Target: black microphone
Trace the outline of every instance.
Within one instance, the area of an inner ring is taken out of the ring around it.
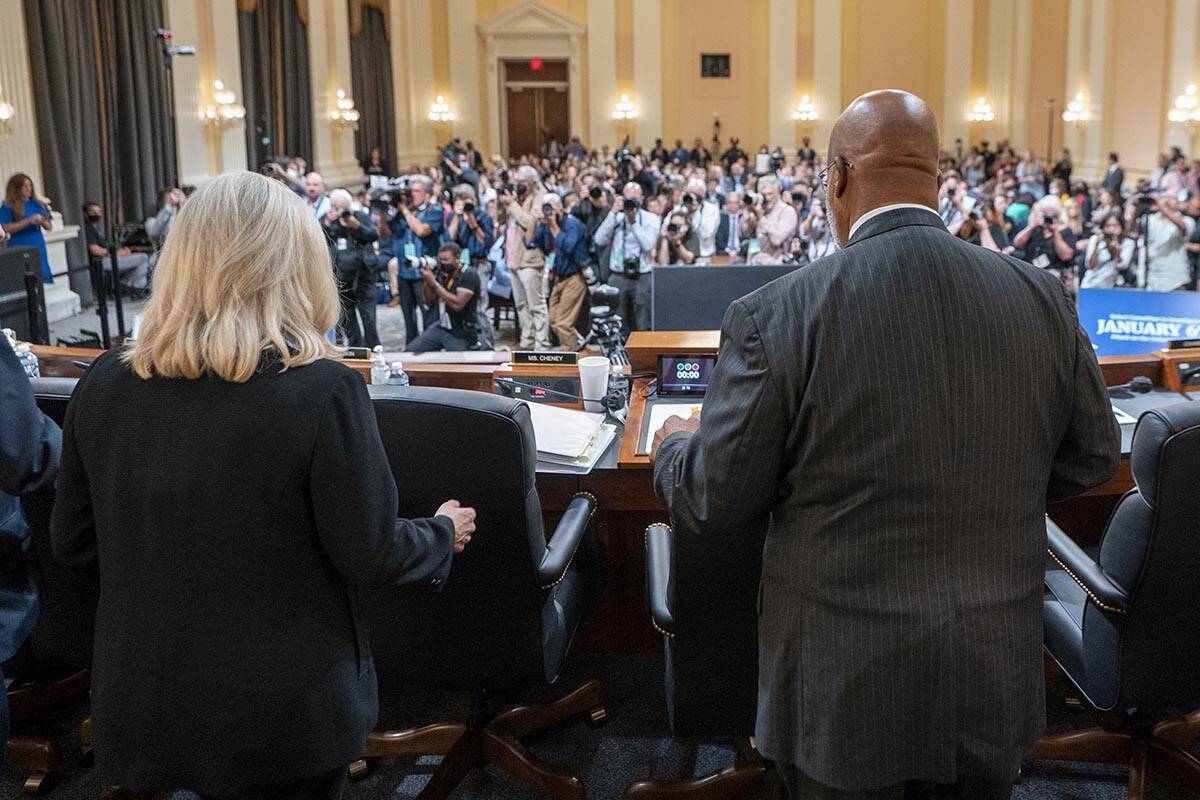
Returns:
[[[1151,379],[1145,376],[1136,376],[1128,383],[1115,386],[1107,387],[1110,393],[1115,391],[1126,390],[1133,394],[1146,394],[1151,392],[1153,388],[1153,383]],[[1196,368],[1196,373],[1200,374],[1200,368]]]
[[[499,377],[494,380],[503,395],[511,397],[514,389],[519,386],[530,391],[540,391],[550,395],[554,395],[575,402],[585,401],[592,402],[598,402],[606,411],[613,412],[620,411],[625,405],[625,397],[619,392],[612,392],[601,398],[582,398],[576,395],[548,388],[535,386],[517,381],[516,379]]]

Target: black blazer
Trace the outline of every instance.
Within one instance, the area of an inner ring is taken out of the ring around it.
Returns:
[[[1118,166],[1116,169],[1106,173],[1101,187],[1115,192],[1119,198],[1121,196],[1124,180],[1124,172],[1123,168]]]
[[[1026,749],[1044,729],[1042,622],[1046,503],[1072,496],[1110,478],[1119,461],[1119,432],[1093,350],[1060,283],[1042,270],[953,238],[933,211],[899,208],[866,221],[845,248],[734,302],[725,316],[719,360],[706,397],[699,434],[673,434],[663,445],[655,466],[655,490],[681,532],[746,537],[768,522],[760,594],[758,746],[771,759],[791,763],[821,783],[840,789],[873,789],[913,779],[953,783],[961,772],[1013,779]]]
[[[52,525],[54,555],[73,562],[98,562],[101,586],[92,679],[95,754],[103,785],[119,784],[143,792],[185,789],[220,797],[252,785],[320,774],[361,756],[364,739],[377,720],[377,687],[365,631],[357,616],[356,588],[402,582],[436,584],[448,575],[454,527],[449,519],[397,520],[398,497],[363,378],[342,365],[326,360],[281,372],[270,359],[250,381],[139,379],[112,350],[99,358],[81,380],[66,411],[61,474]]]

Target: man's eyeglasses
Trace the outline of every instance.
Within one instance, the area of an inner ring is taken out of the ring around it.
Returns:
[[[818,174],[818,178],[823,190],[827,191],[829,182],[830,171],[834,166],[840,162],[844,164],[848,170],[853,168],[853,163],[839,156],[833,158]]]

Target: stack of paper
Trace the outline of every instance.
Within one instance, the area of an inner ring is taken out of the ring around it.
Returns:
[[[604,415],[582,412],[539,403],[527,403],[534,431],[539,462],[580,467],[586,465],[586,471],[592,467],[612,438],[615,428],[603,425]],[[607,439],[599,450],[595,452],[601,440],[605,438],[601,428],[608,428]]]
[[[570,462],[551,459],[543,459],[540,453],[536,469],[540,472],[580,474],[587,474],[592,470],[616,437],[617,426],[609,424],[601,424],[596,434],[584,455]]]

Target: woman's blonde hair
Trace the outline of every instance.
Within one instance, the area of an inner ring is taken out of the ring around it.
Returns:
[[[154,290],[144,312],[139,337],[122,355],[139,377],[196,378],[210,374],[231,382],[246,382],[255,372],[266,352],[274,351],[284,369],[308,364],[322,358],[338,358],[342,352],[324,336],[338,321],[340,305],[327,244],[319,223],[301,199],[278,182],[252,172],[235,172],[216,177],[190,198],[176,214],[154,273]]]

